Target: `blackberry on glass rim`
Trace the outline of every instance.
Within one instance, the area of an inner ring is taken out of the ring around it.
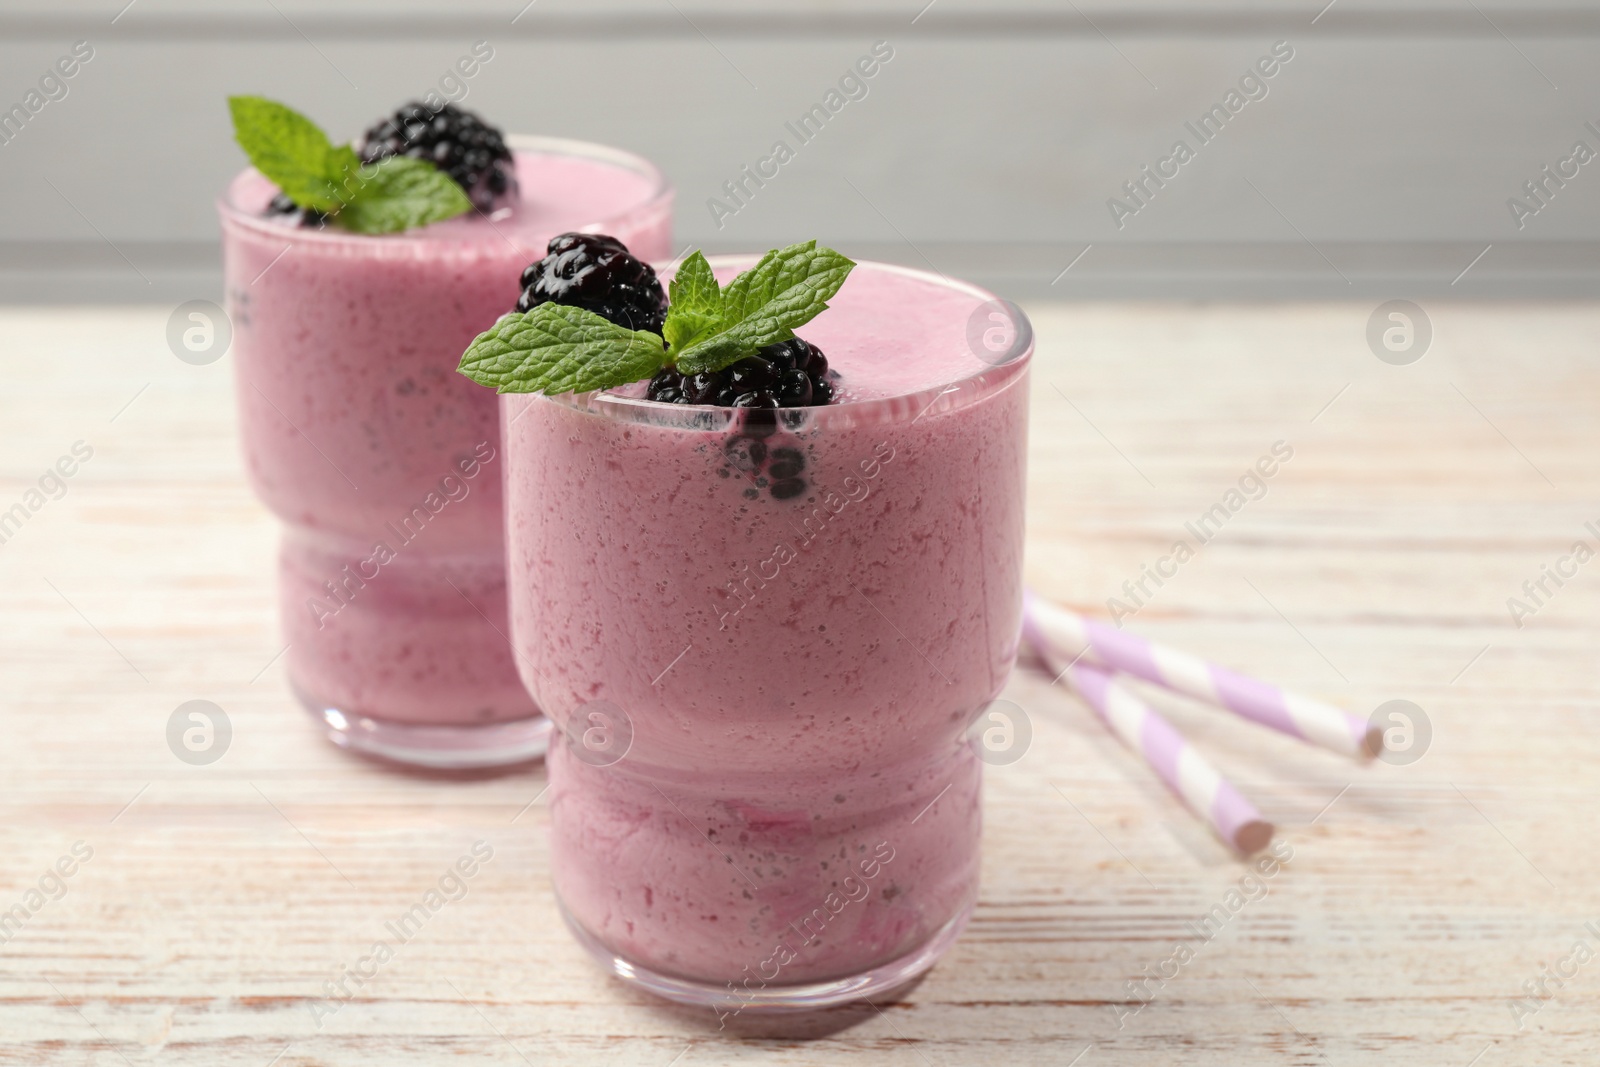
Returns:
[[[430,161],[456,181],[479,211],[488,212],[517,191],[513,157],[501,131],[483,121],[477,114],[448,103],[437,110],[413,100],[367,129],[359,150],[363,163],[375,163],[394,156],[406,156]]]
[[[288,196],[280,192],[271,199],[265,212],[269,217],[278,216],[298,216],[297,225],[305,227],[322,229],[327,227],[330,216],[322,212],[309,208],[301,208]]]
[[[647,398],[659,402],[749,408],[789,408],[826,405],[833,399],[836,374],[829,370],[827,359],[820,349],[799,337],[764,347],[721,371],[684,375],[670,367],[654,375],[647,389]]]
[[[362,164],[374,164],[400,155],[430,162],[456,182],[477,210],[486,214],[518,194],[514,158],[500,130],[487,124],[475,113],[447,104],[437,110],[414,100],[367,128],[357,148]],[[293,217],[298,226],[322,229],[328,226],[333,216],[315,209],[299,207],[287,194],[280,193],[272,198],[265,212],[268,217]]]
[[[551,239],[546,256],[525,268],[521,278],[522,291],[515,310],[524,313],[546,302],[583,308],[628,329],[661,333],[665,318],[668,299],[652,267],[632,256],[624,244],[615,238],[601,234],[565,233]]]

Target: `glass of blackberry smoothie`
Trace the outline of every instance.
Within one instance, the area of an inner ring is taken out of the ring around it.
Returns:
[[[762,258],[690,259],[676,272],[664,335],[679,361],[644,380],[602,389],[636,344],[618,334],[591,349],[597,373],[528,371],[548,351],[506,319],[467,350],[462,371],[502,390],[512,639],[525,683],[557,727],[549,756],[553,881],[567,921],[585,948],[613,973],[658,995],[731,1013],[820,1007],[895,989],[931,966],[962,931],[978,892],[980,762],[967,730],[1008,678],[1020,629],[1027,387],[1032,334],[1020,312],[976,288],[917,271],[846,260],[809,242]],[[637,333],[636,378],[663,364],[660,338]],[[544,395],[514,395],[542,381]]]
[[[332,147],[314,125],[287,109],[253,97],[234,99],[239,140],[257,166],[237,176],[219,205],[243,447],[254,490],[284,523],[279,570],[280,607],[290,685],[336,744],[400,762],[435,767],[492,766],[538,757],[548,742],[549,725],[519,680],[507,638],[499,414],[494,398],[454,373],[463,345],[520,297],[522,272],[556,233],[591,228],[617,233],[650,256],[669,256],[672,191],[656,167],[637,157],[597,145],[542,138],[506,138],[454,105],[410,104],[375,125],[356,147]]]

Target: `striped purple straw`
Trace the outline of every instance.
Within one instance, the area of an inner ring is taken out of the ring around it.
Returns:
[[[1356,759],[1372,759],[1383,747],[1382,729],[1337,708],[1248,677],[1189,654],[1135,636],[1052,605],[1029,592],[1025,597],[1025,617],[1059,657],[1069,660],[1086,659],[1092,664],[1112,669],[1225,708],[1242,717],[1307,742]]]
[[[1269,844],[1274,830],[1257,809],[1204,758],[1167,720],[1103,669],[1080,661],[1067,664],[1064,670],[1059,655],[1043,637],[1031,616],[1025,616],[1024,635],[1047,664],[1062,673],[1072,687],[1129,749],[1139,754],[1171,790],[1226,843],[1244,855],[1250,855]]]

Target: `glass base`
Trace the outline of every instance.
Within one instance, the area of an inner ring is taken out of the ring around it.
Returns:
[[[297,691],[296,696],[322,727],[327,738],[337,746],[369,756],[411,766],[445,770],[479,769],[514,765],[542,758],[548,749],[552,722],[541,715],[498,723],[447,726],[400,723],[352,715],[309,698]]]
[[[750,1014],[767,1015],[813,1011],[887,994],[904,987],[929,970],[960,936],[973,911],[970,903],[916,949],[902,957],[858,974],[817,982],[738,990],[727,983],[716,985],[658,972],[615,954],[578,923],[557,898],[562,915],[577,941],[599,965],[624,982],[670,1001],[732,1015]]]

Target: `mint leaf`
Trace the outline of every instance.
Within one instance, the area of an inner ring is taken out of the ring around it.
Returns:
[[[748,356],[754,355],[761,346],[750,344],[730,331],[722,331],[699,341],[679,355],[675,362],[676,369],[686,376],[698,373],[719,371]]]
[[[337,193],[328,159],[334,148],[323,131],[303,115],[281,104],[257,96],[231,96],[228,101],[237,141],[255,167],[299,206],[325,212],[337,211],[342,202]]]
[[[342,181],[346,203],[337,216],[338,222],[348,229],[362,234],[387,234],[425,225],[460,215],[472,209],[472,204],[460,186],[448,175],[427,161],[394,155],[373,164],[362,165]]]
[[[724,314],[730,326],[754,316],[757,312],[778,313],[781,309],[777,305],[799,307],[813,299],[821,303],[836,292],[855,263],[828,248],[817,249],[815,239],[768,252],[755,267],[736,277],[724,291]],[[818,312],[814,311],[805,317],[807,321]]]
[[[811,240],[768,252],[754,268],[739,275],[722,291],[722,320],[719,331],[692,341],[677,354],[676,368],[685,374],[720,370],[768,344],[791,339],[794,330],[827,309],[826,301],[837,292],[855,264],[846,257]]]
[[[341,206],[352,199],[359,184],[362,180],[359,176],[363,163],[351,145],[330,146],[325,165],[325,170]]]
[[[464,354],[457,370],[477,383],[495,388],[498,393],[564,394],[609,388],[650,377],[666,364],[662,337],[647,331],[634,331],[617,325],[586,309],[544,302],[528,312],[508,314],[473,341]]]
[[[663,335],[669,345],[669,357],[722,328],[722,298],[716,278],[702,253],[697,250],[680,265],[669,287],[669,306],[663,329]]]

